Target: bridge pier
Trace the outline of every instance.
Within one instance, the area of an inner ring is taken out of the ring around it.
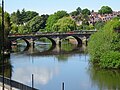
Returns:
[[[35,43],[34,39],[31,38],[29,42],[31,47],[34,48],[35,47]]]
[[[87,45],[88,44],[88,40],[87,37],[83,37],[82,40],[83,44]]]
[[[56,39],[56,44],[60,46],[61,46],[62,40],[59,38]]]

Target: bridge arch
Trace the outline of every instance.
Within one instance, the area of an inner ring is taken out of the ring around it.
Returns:
[[[52,44],[53,47],[57,46],[56,45],[56,43],[54,39],[50,37],[37,37],[37,39],[44,38],[46,38],[50,40]]]
[[[11,44],[12,42],[13,41],[18,41],[16,40],[20,39],[24,40],[27,45],[28,48],[30,45],[30,43],[27,39],[23,38],[15,38],[17,39],[11,40]]]
[[[73,37],[76,41],[77,39],[77,46],[81,46],[82,44],[82,39],[77,36],[72,36],[72,34],[71,37]],[[66,38],[71,36],[69,36],[63,38],[61,39],[65,39]]]

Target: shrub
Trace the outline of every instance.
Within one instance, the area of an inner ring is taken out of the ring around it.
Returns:
[[[120,52],[116,52],[118,51],[114,52],[116,51],[111,51],[109,52],[103,53],[100,58],[100,63],[99,63],[102,68],[120,68]]]

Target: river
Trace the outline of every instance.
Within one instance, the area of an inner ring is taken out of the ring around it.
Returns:
[[[22,46],[18,47],[14,46],[13,49],[13,51],[10,56],[10,63],[12,67],[12,80],[14,80],[30,86],[32,86],[32,74],[34,77],[34,87],[40,90],[61,90],[62,85],[63,81],[65,85],[65,90],[119,90],[120,88],[120,71],[114,70],[103,70],[95,68],[90,65],[89,60],[90,59],[89,55],[86,51],[86,46],[78,47],[75,45],[69,44],[65,44],[61,46],[57,46],[51,49],[51,45],[42,43],[43,44],[39,44],[34,48],[31,47],[26,50],[25,47]]]

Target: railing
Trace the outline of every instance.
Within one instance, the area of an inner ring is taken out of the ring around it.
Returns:
[[[8,78],[4,78],[4,84],[11,87],[12,89],[12,87],[17,89],[24,90],[39,90],[35,88],[33,88],[31,87],[18,82],[14,81],[15,80],[11,80]],[[3,77],[1,75],[0,77],[0,81],[2,84],[3,80]]]

